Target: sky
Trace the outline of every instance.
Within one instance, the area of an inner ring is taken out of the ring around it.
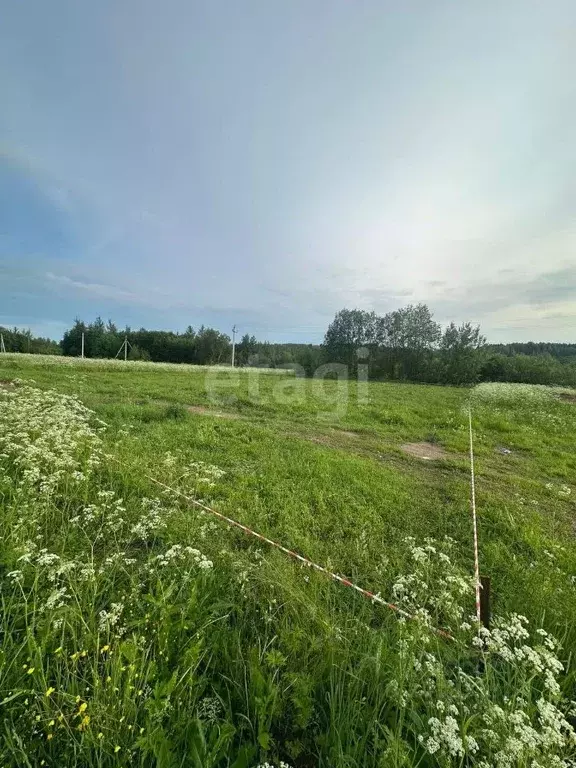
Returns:
[[[19,325],[58,340],[75,319],[112,318],[117,324],[179,330],[203,324],[278,341],[318,342],[338,309],[356,307],[382,313],[423,300],[440,322],[478,322],[489,341],[576,341],[576,4],[571,0],[450,0],[241,0],[99,0],[34,0],[18,3],[0,2],[0,325]]]

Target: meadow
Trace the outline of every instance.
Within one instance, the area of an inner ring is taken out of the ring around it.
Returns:
[[[0,354],[0,766],[93,766],[359,768],[474,766],[481,768],[563,768],[574,764],[576,610],[575,469],[576,392],[538,386],[484,383],[473,389],[393,383],[300,379],[288,372],[216,368]],[[407,620],[189,504],[183,496],[194,498],[398,605],[415,618]],[[467,407],[473,410],[481,571],[492,580],[492,627],[483,631],[475,622]]]

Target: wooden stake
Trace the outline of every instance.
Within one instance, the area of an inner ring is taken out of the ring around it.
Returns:
[[[482,576],[480,578],[481,585],[480,608],[481,623],[486,629],[490,629],[491,613],[491,607],[490,603],[491,597],[491,582],[490,577]]]

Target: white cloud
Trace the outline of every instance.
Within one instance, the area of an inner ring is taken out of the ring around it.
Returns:
[[[46,272],[45,277],[53,283],[72,289],[86,292],[96,296],[113,299],[120,301],[135,301],[139,298],[133,293],[114,286],[78,280],[62,275],[57,275],[51,272]]]
[[[576,150],[571,134],[575,116],[571,72],[576,64],[576,53],[567,30],[576,8],[569,0],[433,4],[331,3],[328,18],[323,4],[290,3],[282,7],[250,1],[241,8],[169,0],[162,10],[151,0],[131,0],[94,16],[88,8],[66,15],[58,2],[49,16],[31,17],[16,8],[6,27],[5,65],[0,31],[0,85],[6,85],[6,126],[59,183],[45,192],[61,207],[74,211],[77,198],[90,210],[95,223],[78,252],[77,265],[63,275],[53,266],[46,279],[65,292],[116,301],[120,317],[124,304],[165,311],[166,321],[206,306],[220,313],[228,326],[238,313],[259,326],[322,327],[339,307],[356,305],[383,312],[410,301],[428,301],[441,319],[481,321],[488,336],[569,338],[570,296],[562,283],[546,284],[548,315],[538,308],[539,281],[573,263]],[[49,26],[64,30],[56,46]]]

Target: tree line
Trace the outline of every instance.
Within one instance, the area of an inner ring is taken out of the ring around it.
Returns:
[[[359,353],[365,354],[369,363],[370,377],[377,379],[407,380],[445,384],[471,384],[481,381],[505,381],[509,382],[576,386],[576,345],[532,342],[522,344],[488,345],[479,327],[466,322],[459,325],[451,323],[444,329],[435,321],[431,312],[424,303],[405,307],[381,316],[373,312],[344,309],[337,313],[326,333],[323,346],[327,359],[344,363],[354,368],[365,360],[360,359]]]
[[[338,312],[327,330],[323,344],[326,357],[332,361],[344,363],[354,370],[361,364],[368,364],[370,377],[380,379],[409,380],[438,383],[469,384],[479,380],[482,360],[481,350],[486,344],[479,327],[466,322],[457,327],[453,322],[443,330],[425,304],[406,306],[382,316],[372,312],[345,309]]]
[[[489,345],[490,351],[508,356],[521,355],[533,356],[540,355],[548,355],[566,362],[576,362],[576,344],[562,343],[538,342],[527,342],[525,343],[493,344]]]
[[[8,328],[0,325],[0,333],[2,337],[6,351],[36,354],[51,354],[56,355],[61,354],[61,347],[59,343],[51,339],[34,336],[29,329]]]
[[[99,316],[94,322],[87,324],[80,320],[76,320],[73,326],[65,332],[61,344],[61,354],[68,356],[80,356],[82,349],[82,337],[84,336],[84,357],[111,358],[124,355],[122,348],[125,338],[129,342],[128,359],[161,362],[170,362],[194,364],[198,365],[227,363],[230,359],[230,338],[216,329],[201,326],[196,332],[190,325],[184,333],[150,330],[143,328],[135,331],[128,327],[120,330],[110,319],[106,324]]]
[[[576,344],[537,343],[487,344],[478,326],[466,322],[459,325],[451,323],[443,329],[426,304],[406,306],[384,315],[357,309],[341,309],[328,327],[322,344],[275,343],[258,341],[254,335],[244,334],[235,346],[235,363],[239,366],[283,367],[294,366],[304,375],[312,376],[319,367],[328,363],[345,365],[351,375],[356,375],[359,365],[366,366],[370,378],[378,380],[401,380],[460,385],[484,381],[503,381],[576,386]],[[35,337],[28,331],[0,327],[7,351],[80,356],[84,337],[84,356],[100,358],[123,357],[122,343],[128,338],[128,359],[208,365],[232,363],[232,339],[216,329],[202,326],[196,330],[189,326],[183,333],[144,329],[119,328],[110,320],[106,323],[99,317],[89,324],[79,319],[65,332],[61,342]]]

